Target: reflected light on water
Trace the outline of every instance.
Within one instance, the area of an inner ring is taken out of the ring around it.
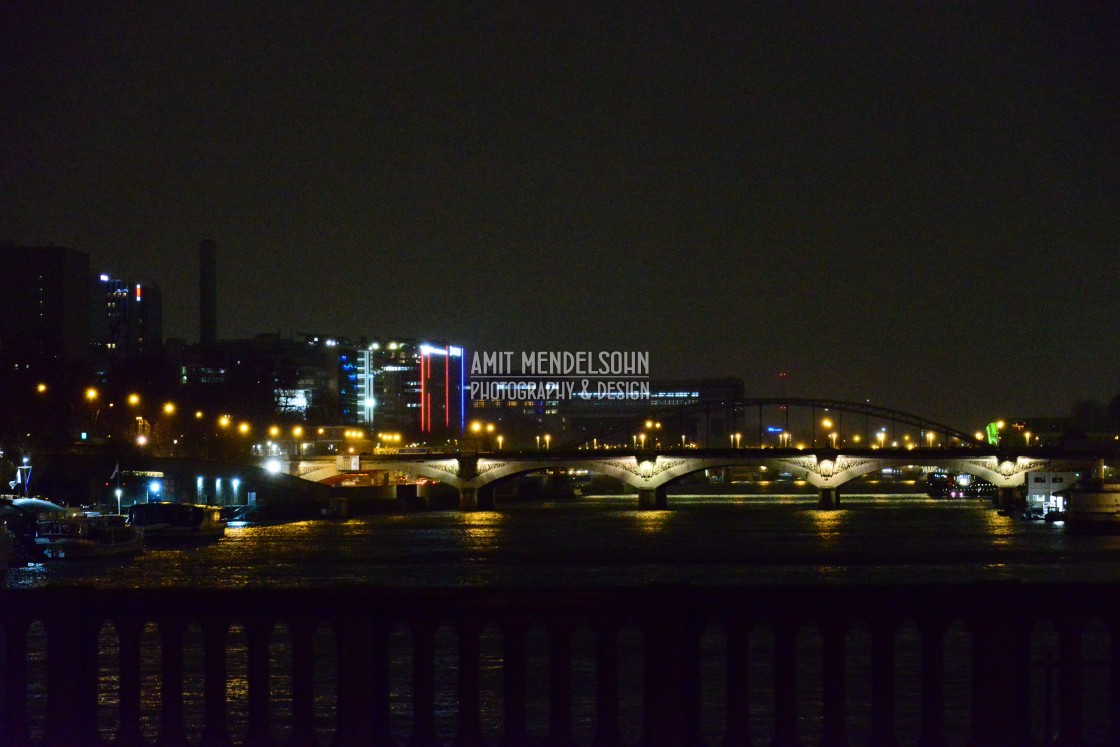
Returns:
[[[461,514],[461,523],[466,525],[462,535],[465,547],[471,550],[484,550],[491,549],[496,545],[500,535],[499,526],[505,519],[504,514],[494,511],[476,511]]]
[[[647,533],[655,534],[659,533],[666,528],[674,515],[672,511],[666,510],[640,510],[633,513],[636,519],[638,527],[642,532]]]
[[[823,539],[834,541],[839,537],[841,528],[846,511],[837,509],[822,509],[812,511],[813,524],[819,536]]]

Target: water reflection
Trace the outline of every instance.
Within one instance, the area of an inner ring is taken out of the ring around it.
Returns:
[[[846,511],[838,509],[819,509],[810,512],[812,516],[815,529],[820,538],[830,543],[838,539]]]
[[[479,511],[460,514],[460,521],[464,526],[461,536],[464,548],[471,551],[477,551],[490,550],[497,544],[500,536],[500,525],[505,518],[504,514],[496,511]]]
[[[648,510],[644,509],[632,512],[638,528],[644,533],[649,534],[658,534],[664,531],[672,521],[674,516],[674,512],[670,510]]]
[[[349,583],[419,586],[493,585],[594,586],[649,583],[670,578],[677,583],[815,583],[826,575],[858,574],[863,581],[966,581],[1014,575],[1030,580],[1120,579],[1120,537],[1067,537],[1060,526],[999,516],[988,503],[895,496],[845,496],[841,510],[818,510],[814,495],[672,495],[669,510],[637,510],[635,496],[583,497],[579,500],[501,505],[500,511],[425,511],[241,528],[212,545],[186,549],[150,549],[134,559],[41,564],[8,570],[4,577],[7,587],[74,585],[108,588],[295,586],[321,587]]]

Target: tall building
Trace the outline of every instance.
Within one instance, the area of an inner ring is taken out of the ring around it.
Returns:
[[[162,297],[159,287],[149,283],[122,280],[103,273],[92,277],[90,287],[90,341],[93,364],[102,371],[121,361],[131,360],[159,351],[162,346]]]
[[[215,240],[207,239],[200,242],[199,247],[200,339],[200,344],[205,348],[213,347],[217,340],[217,246]]]
[[[6,247],[0,250],[0,359],[6,367],[18,366],[42,370],[58,366],[81,366],[87,361],[90,338],[89,258],[86,253],[68,248],[48,246],[44,247]]]
[[[465,354],[462,347],[440,342],[421,342],[414,340],[376,341],[356,350],[354,377],[357,418],[351,422],[368,424],[378,431],[400,432],[415,440],[455,438],[463,432],[466,422]]]

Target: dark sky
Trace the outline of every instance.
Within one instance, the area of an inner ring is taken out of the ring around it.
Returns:
[[[750,396],[776,396],[779,371],[789,371],[787,394],[869,400],[972,428],[995,417],[1066,414],[1077,398],[1108,399],[1120,388],[1120,259],[1120,12],[1115,4],[801,3],[613,9],[541,10],[538,4],[394,6],[352,4],[4,3],[0,12],[0,236],[22,244],[50,242],[89,251],[95,268],[156,281],[164,290],[166,335],[197,339],[197,242],[212,236],[220,245],[219,334],[228,338],[270,331],[449,337],[486,350],[649,350],[653,376],[742,376]]]

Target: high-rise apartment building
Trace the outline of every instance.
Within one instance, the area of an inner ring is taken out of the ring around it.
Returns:
[[[89,256],[84,252],[61,247],[9,247],[0,250],[0,359],[7,368],[17,367],[46,370],[59,366],[81,366],[87,361],[90,341],[89,294]]]

